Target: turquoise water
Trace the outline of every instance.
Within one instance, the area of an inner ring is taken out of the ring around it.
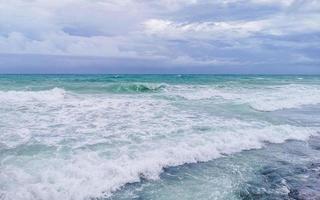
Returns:
[[[227,75],[223,76],[211,75],[0,75],[0,199],[194,199],[316,199],[320,197],[319,185],[320,157],[319,135],[320,125],[320,76],[261,76]]]

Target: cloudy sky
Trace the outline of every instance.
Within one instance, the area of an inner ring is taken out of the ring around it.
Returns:
[[[289,73],[320,73],[320,0],[0,0],[0,73]]]

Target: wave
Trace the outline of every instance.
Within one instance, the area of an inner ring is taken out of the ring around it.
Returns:
[[[168,86],[165,84],[159,84],[141,83],[118,83],[116,84],[110,84],[106,86],[102,89],[103,91],[121,93],[143,93],[158,92],[163,90]]]
[[[151,93],[155,93],[163,91],[167,88],[166,84],[139,83],[109,83],[104,85],[76,85],[74,86],[66,85],[66,90],[63,86],[63,88],[56,87],[52,89],[34,91],[36,90],[20,90],[0,91],[0,101],[21,101],[25,100],[27,101],[34,100],[45,101],[49,101],[60,100],[66,97],[66,94],[106,94],[110,93],[119,94],[128,94]]]
[[[291,84],[289,85],[275,86],[248,88],[237,87],[229,88],[221,88],[203,87],[197,89],[193,88],[184,92],[177,92],[178,95],[186,99],[191,100],[222,99],[236,103],[248,104],[252,108],[259,111],[272,111],[284,109],[297,108],[308,105],[315,105],[320,104],[320,85],[305,85]]]
[[[188,100],[212,100],[216,103],[221,103],[221,99],[236,104],[246,104],[253,109],[260,111],[272,111],[284,109],[297,108],[308,105],[315,105],[320,104],[320,85],[301,85],[297,84],[270,86],[245,88],[247,87],[229,87],[186,85],[174,85],[143,83],[114,83],[92,88],[84,86],[80,89],[80,93],[89,94],[99,94],[103,93],[124,94],[155,93],[162,92],[161,95],[167,97],[178,96]],[[67,91],[61,88],[54,88],[49,90],[35,91],[0,91],[0,102],[43,101],[53,102],[54,101],[60,101],[65,99],[72,94],[77,94],[77,90],[73,90],[71,89]]]
[[[112,193],[128,183],[139,182],[141,178],[153,180],[158,179],[164,168],[181,165],[188,163],[204,162],[230,154],[239,152],[245,150],[262,148],[266,142],[281,143],[289,139],[306,140],[312,135],[316,134],[314,130],[304,128],[285,125],[271,126],[261,128],[250,128],[237,131],[226,131],[222,133],[209,136],[191,135],[183,141],[169,140],[154,143],[142,144],[137,150],[137,146],[129,146],[123,149],[112,159],[108,159],[102,156],[99,152],[79,150],[75,151],[66,158],[54,156],[53,158],[49,159],[45,156],[39,156],[37,160],[30,163],[34,168],[23,169],[18,166],[8,165],[1,167],[0,180],[9,180],[12,187],[6,188],[4,199],[79,199],[106,198],[113,194]],[[134,147],[134,151],[129,150]]]
[[[63,89],[59,88],[54,88],[49,90],[35,91],[0,91],[0,102],[13,102],[32,101],[52,101],[63,100],[65,97],[67,92]]]
[[[162,95],[167,96],[177,95],[188,100],[217,100],[222,99],[236,103],[248,104],[253,109],[261,111],[272,111],[291,108],[299,108],[306,105],[315,105],[320,103],[320,86],[316,85],[300,85],[296,84],[277,86],[272,86],[256,88],[252,88],[234,87],[230,88],[226,87],[206,86],[181,86],[161,84],[118,83],[116,84],[109,84],[101,87],[93,88],[87,88],[84,86],[82,90],[99,93],[113,93],[126,94],[149,93],[155,93],[163,91]],[[45,101],[50,101],[61,100],[65,98],[67,94],[71,94],[73,90],[67,91],[61,88],[52,88],[54,89],[39,91],[0,91],[0,101],[30,101],[34,100]]]

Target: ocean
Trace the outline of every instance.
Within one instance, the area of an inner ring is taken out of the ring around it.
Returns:
[[[228,200],[271,199],[320,199],[320,76],[222,75],[0,75],[0,200],[115,200],[134,199],[139,200],[224,199]]]

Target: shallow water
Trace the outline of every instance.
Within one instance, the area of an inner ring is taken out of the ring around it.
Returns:
[[[1,75],[0,83],[0,199],[316,199],[320,197],[318,176],[319,172],[320,80],[319,76],[223,76],[201,75],[40,75]]]
[[[119,191],[114,194],[110,199],[280,199],[319,199],[320,191],[319,185],[320,165],[320,151],[319,138],[311,138],[309,142],[289,141],[283,144],[270,144],[260,150],[250,150],[220,158],[207,162],[192,164],[187,164],[180,166],[167,168],[161,175],[161,179],[154,181],[142,180],[138,183],[128,184]]]

